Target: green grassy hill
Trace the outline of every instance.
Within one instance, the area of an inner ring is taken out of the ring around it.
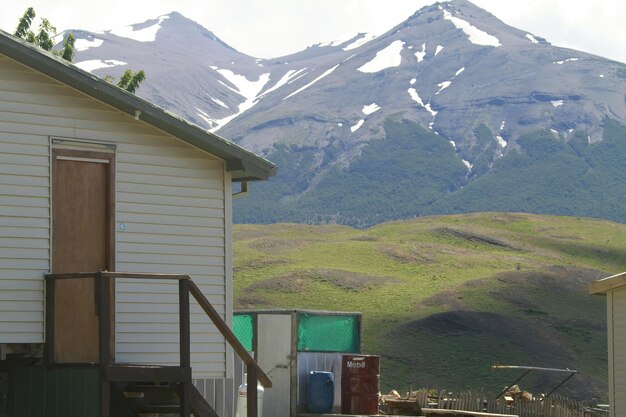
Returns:
[[[456,390],[475,388],[496,391],[519,375],[514,372],[489,370],[492,363],[571,368],[581,372],[564,386],[562,392],[581,399],[607,397],[606,317],[605,298],[587,295],[588,282],[626,270],[626,225],[589,219],[521,214],[485,213],[480,214],[431,217],[382,224],[365,230],[341,226],[317,226],[286,224],[264,225],[236,225],[234,229],[235,273],[235,307],[239,309],[271,307],[359,311],[364,315],[364,348],[367,353],[383,355],[381,374],[383,390],[434,387]],[[523,388],[542,391],[552,382],[544,378],[534,378],[523,384]]]

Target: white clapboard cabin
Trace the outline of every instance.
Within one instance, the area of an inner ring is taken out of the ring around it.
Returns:
[[[15,37],[0,31],[0,416],[16,417],[137,416],[143,413],[207,416],[218,416],[191,382],[231,377],[235,352],[247,363],[250,389],[255,391],[257,378],[265,387],[272,384],[230,331],[232,316],[232,183],[267,179],[275,173],[274,164],[234,144],[204,130]],[[249,397],[249,416],[255,415],[256,395]]]
[[[590,294],[606,295],[607,301],[607,324],[608,346],[609,404],[609,417],[626,416],[626,272],[590,283],[589,290]]]

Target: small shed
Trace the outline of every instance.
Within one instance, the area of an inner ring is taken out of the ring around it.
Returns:
[[[307,382],[310,371],[329,371],[335,374],[335,410],[340,406],[341,360],[343,354],[361,353],[362,345],[362,314],[357,312],[317,311],[307,310],[254,310],[235,312],[233,316],[233,331],[245,348],[256,353],[255,357],[261,368],[265,370],[272,382],[272,389],[265,392],[263,404],[263,415],[277,417],[295,417],[299,413],[307,410]]]
[[[622,416],[626,415],[626,271],[591,283],[589,289],[590,294],[602,294],[607,296],[607,319],[608,353],[609,395],[610,417]]]

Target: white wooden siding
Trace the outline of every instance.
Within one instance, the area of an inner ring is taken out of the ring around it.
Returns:
[[[230,198],[230,177],[224,173],[224,162],[148,125],[5,57],[0,58],[0,343],[39,343],[44,341],[44,295],[42,274],[50,270],[50,137],[116,145],[116,271],[189,274],[222,315],[230,315],[232,291],[225,279],[231,279],[225,226],[231,221]],[[155,283],[128,279],[118,282],[116,298],[116,360],[137,363],[178,364],[178,292],[176,284],[164,282]],[[192,363],[195,378],[222,377],[226,371],[226,345],[197,305],[192,301]]]
[[[10,131],[4,127],[4,123],[0,123],[0,343],[40,343],[44,341],[44,291],[43,274],[49,270],[50,239],[49,220],[49,155],[48,138]],[[6,104],[4,94],[0,94],[0,103]],[[0,59],[0,68],[4,68],[4,62]]]

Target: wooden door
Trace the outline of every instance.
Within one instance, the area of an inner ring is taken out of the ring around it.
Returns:
[[[94,272],[114,269],[114,154],[110,153],[55,149],[53,153],[52,168],[52,273]],[[54,363],[99,363],[99,333],[94,279],[68,279],[56,281],[54,304]]]

